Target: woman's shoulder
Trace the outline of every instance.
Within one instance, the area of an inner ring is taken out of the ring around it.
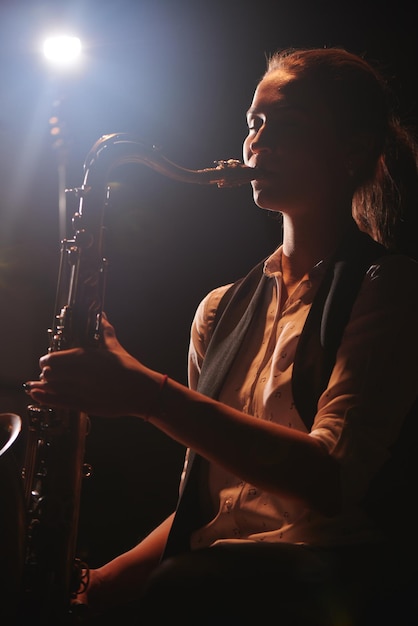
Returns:
[[[210,329],[214,322],[219,304],[224,295],[233,284],[232,282],[224,285],[216,287],[207,293],[200,302],[197,308],[195,316],[195,322],[198,326]]]
[[[392,253],[383,255],[374,261],[368,269],[367,274],[370,280],[374,280],[379,279],[387,281],[395,281],[403,283],[411,281],[410,286],[414,288],[418,288],[418,262],[414,259],[406,255],[397,253]]]
[[[418,262],[406,255],[393,253],[384,255],[372,262],[367,271],[361,287],[357,304],[361,308],[366,307],[383,310],[394,317],[404,315],[410,317],[418,314]]]
[[[216,288],[207,293],[200,302],[197,308],[192,322],[190,339],[189,354],[190,369],[189,370],[189,381],[193,389],[197,383],[195,376],[196,372],[199,371],[213,332],[217,310],[220,302],[223,296],[233,284],[231,283]]]

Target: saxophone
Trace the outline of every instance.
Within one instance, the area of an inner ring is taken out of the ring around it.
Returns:
[[[30,405],[28,409],[29,418],[28,437],[23,472],[26,513],[27,512],[22,600],[22,624],[30,623],[45,626],[72,625],[83,621],[77,596],[88,585],[88,567],[76,557],[78,523],[82,480],[92,470],[84,461],[85,441],[89,428],[88,414],[72,410],[54,409],[46,406]],[[79,200],[78,210],[73,217],[74,238],[61,241],[61,253],[53,323],[48,331],[50,352],[77,347],[99,347],[101,340],[101,321],[105,288],[106,260],[103,255],[104,211],[109,201],[109,174],[114,167],[127,163],[143,164],[164,175],[183,182],[228,187],[242,185],[254,179],[256,170],[248,167],[236,160],[218,161],[215,167],[198,170],[185,169],[168,160],[155,146],[148,145],[126,134],[110,134],[102,137],[93,145],[84,162],[84,179],[81,187],[73,190]]]

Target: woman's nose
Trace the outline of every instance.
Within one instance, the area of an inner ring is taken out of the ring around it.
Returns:
[[[272,150],[271,149],[265,131],[265,130],[260,128],[253,138],[252,137],[249,143],[249,146],[252,153],[258,153]]]

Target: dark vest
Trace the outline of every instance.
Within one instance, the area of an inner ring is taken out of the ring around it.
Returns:
[[[292,378],[292,387],[295,405],[309,431],[317,410],[317,401],[327,385],[334,363],[343,332],[366,271],[374,260],[386,253],[385,249],[355,227],[342,243],[329,265],[313,301],[297,346]],[[236,282],[226,293],[221,301],[217,311],[216,326],[206,353],[199,380],[198,391],[213,398],[217,398],[249,327],[268,280],[263,273],[264,260],[244,278]],[[205,461],[192,451],[182,495],[179,499],[173,526],[167,544],[165,557],[189,549],[189,540],[191,532],[202,524],[197,499],[197,487],[199,472]]]

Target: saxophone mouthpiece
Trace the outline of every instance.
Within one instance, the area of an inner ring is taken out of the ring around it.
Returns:
[[[257,177],[257,172],[256,168],[252,168],[245,165],[240,161],[235,159],[224,160],[216,161],[217,167],[214,169],[219,171],[220,175],[220,179],[216,181],[218,188],[240,186],[244,184],[247,184]]]

